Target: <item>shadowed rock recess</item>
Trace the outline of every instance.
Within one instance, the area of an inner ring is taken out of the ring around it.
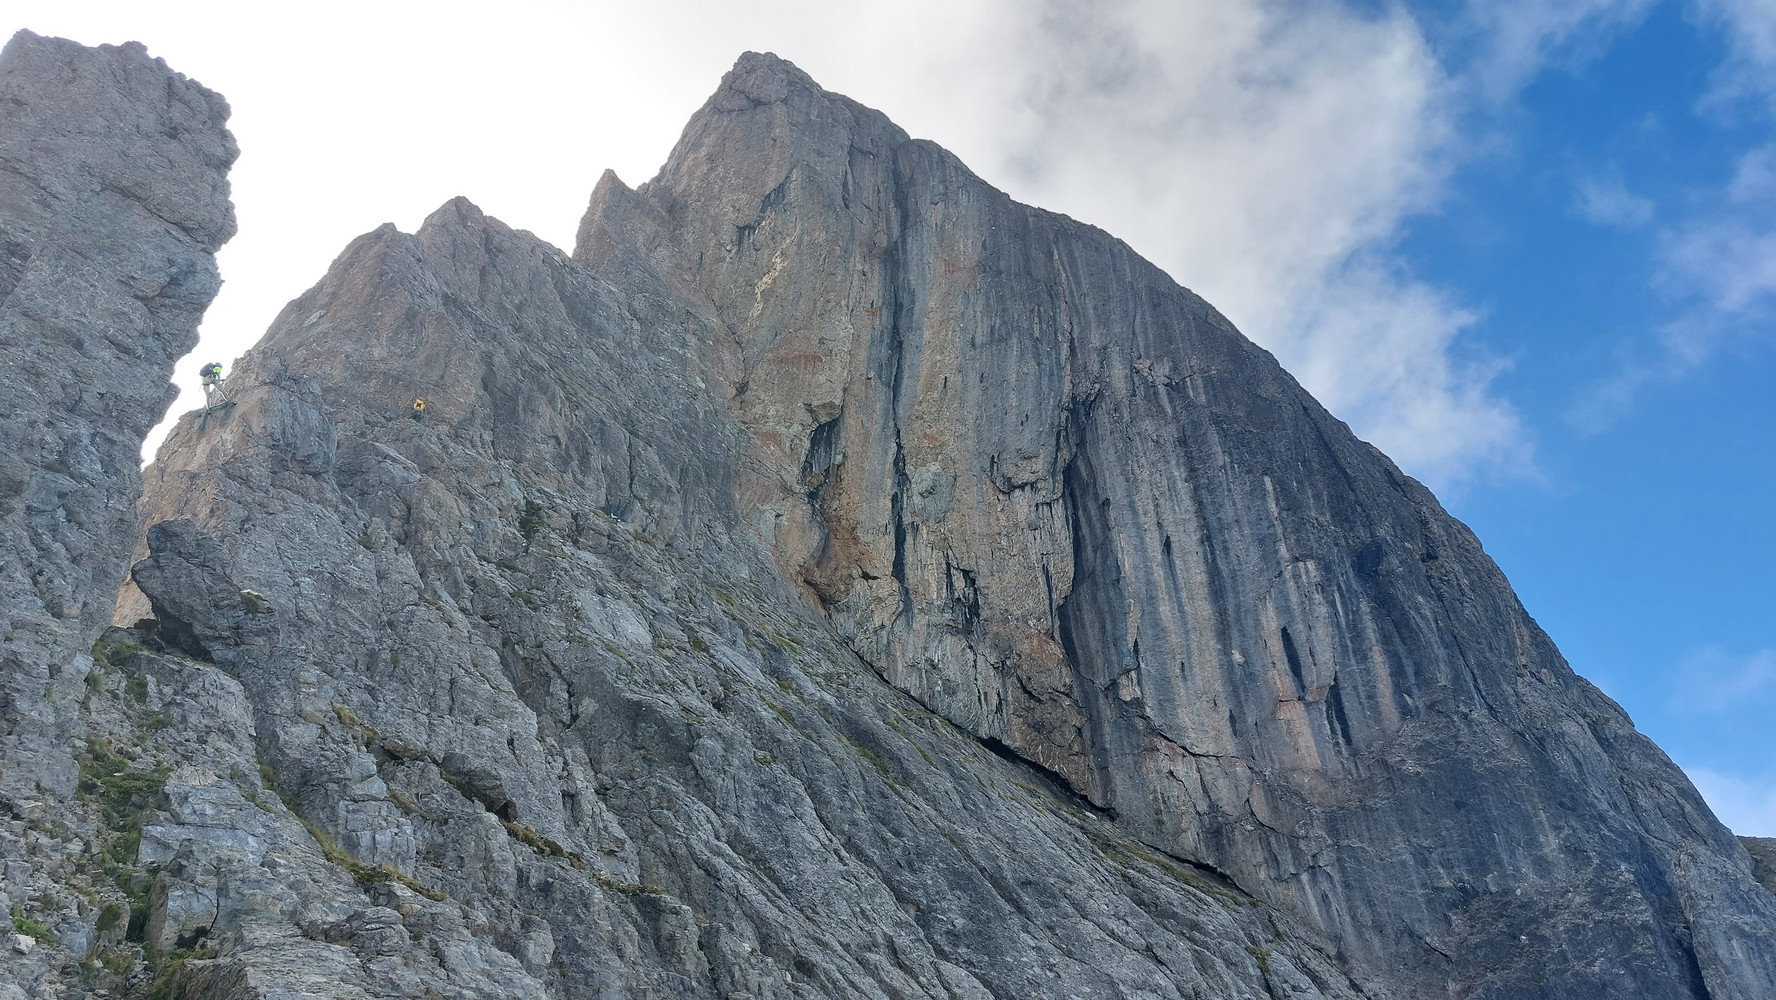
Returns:
[[[5,885],[15,944],[0,960],[0,1000],[33,996],[701,998],[1765,998],[1776,995],[1776,896],[1677,769],[1601,694],[1570,671],[1469,532],[1200,300],[1101,231],[1009,201],[954,159],[769,55],[746,54],[691,123],[659,176],[634,191],[604,175],[570,256],[456,199],[408,235],[387,226],[357,239],[234,368],[228,406],[182,417],[146,473],[139,529],[93,542],[94,595],[137,546],[112,630],[83,613],[54,616],[68,637],[56,650],[7,642],[8,704],[8,757]],[[161,90],[73,91],[57,75],[104,58],[150,67],[138,47],[96,50],[19,35],[0,64],[0,91],[19,107],[88,105],[89,129],[132,100],[143,117],[191,84],[158,68]],[[169,360],[190,345],[110,322],[64,298],[130,359],[85,386],[165,400]],[[215,193],[232,151],[217,116],[140,170],[174,172],[102,190]],[[65,432],[81,401],[33,390],[9,399],[6,434],[103,434],[129,445],[159,411],[122,408]],[[65,213],[126,234],[138,206],[119,195],[27,216],[3,201],[6,244],[36,255]],[[69,362],[7,311],[6,349],[47,371]],[[26,115],[0,119],[0,151],[78,157],[15,134]],[[99,260],[63,296],[148,273]],[[208,256],[192,257],[208,292],[178,299],[190,324],[215,288]],[[63,663],[97,639],[87,670],[55,687]],[[26,548],[6,587],[54,560]],[[15,690],[60,706],[23,716]],[[127,470],[106,496],[135,498]]]

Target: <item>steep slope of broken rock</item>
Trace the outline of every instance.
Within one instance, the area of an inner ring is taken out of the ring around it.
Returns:
[[[700,305],[721,331],[704,362],[752,441],[735,488],[740,511],[772,545],[779,564],[868,662],[934,712],[1051,770],[1150,845],[1217,866],[1259,896],[1320,928],[1356,968],[1401,970],[1415,994],[1514,997],[1751,997],[1776,995],[1776,900],[1752,880],[1750,859],[1675,768],[1602,693],[1572,673],[1470,533],[1423,488],[1358,439],[1213,309],[1103,232],[1009,200],[948,155],[771,56],[746,55],[694,119],[658,177],[632,192],[607,174],[582,225],[576,258],[620,281],[644,260],[659,282]]]
[[[89,651],[109,620],[136,536],[141,442],[172,401],[171,367],[195,343],[198,320],[220,286],[213,255],[235,230],[225,174],[236,155],[224,100],[132,45],[93,48],[21,31],[0,52],[0,814],[0,929],[9,932],[0,953],[0,998],[55,991],[60,969],[124,934],[124,891],[88,857],[98,807],[76,800],[85,776],[75,761],[89,723],[81,703],[102,685],[103,669]]]
[[[232,408],[183,417],[146,476],[147,553],[132,575],[155,622],[144,664],[193,661],[239,681],[264,771],[214,765],[173,771],[142,837],[166,858],[149,923],[151,942],[196,944],[171,979],[195,996],[271,995],[302,984],[292,970],[324,968],[345,995],[635,997],[1360,997],[1316,934],[1205,869],[1142,844],[1038,771],[999,756],[878,679],[777,576],[770,556],[731,515],[737,464],[748,461],[746,438],[696,371],[715,329],[657,281],[619,290],[532,236],[510,230],[459,199],[410,236],[385,227],[352,243],[320,284],[291,304],[231,377]],[[251,890],[321,852],[301,844],[306,825],[347,874],[302,871],[298,890],[275,898]],[[205,833],[200,801],[222,801],[268,849]]]

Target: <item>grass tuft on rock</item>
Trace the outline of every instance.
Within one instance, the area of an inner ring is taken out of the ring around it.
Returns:
[[[397,883],[431,900],[441,901],[447,898],[445,893],[425,886],[412,877],[388,865],[370,865],[359,860],[337,844],[328,833],[306,818],[298,814],[297,818],[308,831],[328,862],[346,871],[362,889],[368,890],[380,884]]]
[[[523,510],[518,519],[517,524],[519,532],[527,541],[531,539],[540,531],[548,526],[543,507],[533,500],[526,500]]]
[[[107,901],[101,906],[99,914],[95,923],[95,932],[102,935],[116,928],[125,921],[126,908],[115,901]]]
[[[584,857],[576,852],[570,851],[551,839],[544,837],[534,828],[508,820],[501,819],[502,823],[509,835],[542,856],[563,858],[574,868],[583,870],[587,867]]]
[[[51,939],[53,933],[51,927],[45,922],[33,919],[25,915],[21,904],[14,902],[10,909],[11,918],[14,929],[17,933],[25,934],[40,941],[47,941]]]
[[[108,641],[102,638],[93,645],[91,651],[94,662],[107,669],[120,667],[135,655],[146,651],[145,646],[125,641]]]
[[[96,804],[107,828],[114,834],[104,848],[105,855],[121,865],[133,862],[140,835],[143,814],[157,803],[173,767],[165,764],[142,768],[135,767],[130,757],[122,756],[103,739],[92,739],[85,753],[79,755],[78,798]]]
[[[160,956],[153,964],[154,972],[148,991],[149,1000],[173,1000],[185,994],[177,982],[186,962],[195,959],[207,959],[213,954],[207,950],[174,949]]]

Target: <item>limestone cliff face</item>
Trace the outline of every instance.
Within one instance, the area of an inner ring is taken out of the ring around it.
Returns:
[[[972,997],[1361,996],[1317,934],[1199,867],[1143,845],[1039,773],[1000,757],[875,677],[777,576],[772,559],[732,515],[737,470],[751,460],[745,436],[696,370],[717,333],[702,311],[640,273],[624,288],[456,200],[410,236],[385,227],[352,243],[320,284],[290,304],[231,378],[232,408],[183,417],[146,476],[147,555],[132,574],[158,625],[126,670],[161,670],[179,654],[237,677],[263,773],[226,759],[172,772],[143,838],[165,862],[147,928],[151,943],[204,942],[174,977],[193,996],[254,996],[292,989],[370,996]],[[302,824],[330,844],[350,877],[328,877]],[[289,892],[259,892],[289,866],[297,872]],[[416,395],[429,401],[422,421],[409,416]],[[246,828],[270,848],[227,835]]]
[[[124,996],[956,998],[1759,997],[1776,995],[1776,898],[1672,765],[1560,660],[1470,535],[1208,307],[1103,233],[1009,201],[955,161],[771,56],[746,55],[693,122],[660,177],[634,191],[604,176],[572,257],[453,200],[411,235],[387,226],[355,240],[234,369],[230,405],[181,418],[144,478],[140,535],[114,538],[107,559],[137,551],[119,618],[55,709],[70,742],[44,802],[0,824],[5,919],[35,942],[0,954],[0,1000],[102,989]],[[147,92],[68,105],[119,136],[209,133],[138,124],[190,86],[165,73]],[[124,346],[170,362],[202,301],[163,290]],[[171,175],[126,189],[200,249],[226,232],[226,215],[179,214]],[[203,187],[233,152],[224,139],[154,160]],[[9,691],[40,691],[52,660],[7,637]],[[145,63],[138,48],[95,51],[25,39],[60,54],[44,67]],[[35,256],[81,213],[47,206],[21,244]],[[32,555],[7,577],[62,572],[75,563]],[[155,377],[107,370],[122,392],[165,389]],[[38,301],[89,316],[87,299],[46,291]],[[67,642],[97,637],[85,603]],[[116,573],[82,584],[107,604]]]
[[[1354,436],[1213,309],[1101,231],[1010,201],[949,156],[770,56],[746,56],[692,122],[660,175],[631,194],[607,179],[583,222],[578,257],[593,267],[648,248],[666,280],[704,301],[722,330],[705,360],[753,442],[736,500],[789,574],[882,676],[957,724],[1055,772],[1151,845],[1218,866],[1250,891],[1318,926],[1358,968],[1402,971],[1413,994],[1572,997],[1776,996],[1776,901],[1752,881],[1749,859],[1681,775],[1610,700],[1572,673],[1475,540],[1427,491]]]
[[[20,31],[0,53],[0,629],[5,635],[0,651],[0,801],[13,810],[73,793],[74,771],[66,742],[75,730],[67,703],[77,698],[91,659],[85,654],[110,616],[137,532],[141,441],[175,397],[169,381],[174,362],[195,344],[197,323],[220,286],[212,254],[235,232],[225,173],[238,152],[224,125],[229,109],[220,96],[171,71],[137,44],[92,48]]]

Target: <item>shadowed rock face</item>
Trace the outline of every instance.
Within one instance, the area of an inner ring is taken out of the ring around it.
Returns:
[[[75,732],[69,707],[91,662],[86,652],[107,622],[136,537],[141,442],[177,394],[169,382],[174,362],[195,344],[197,323],[220,286],[212,254],[235,232],[226,174],[238,151],[224,125],[229,109],[221,97],[169,69],[137,44],[93,48],[19,31],[0,53],[0,630],[5,634],[0,653],[0,800],[16,812],[41,799],[72,796],[74,774],[66,740]]]
[[[1361,442],[1213,309],[1101,231],[1008,200],[949,156],[770,56],[745,56],[691,123],[659,177],[631,193],[607,177],[583,222],[577,256],[598,271],[637,251],[705,302],[722,332],[705,360],[753,443],[736,501],[789,575],[882,676],[960,726],[1052,771],[1150,844],[1224,869],[1243,887],[1321,928],[1357,968],[1398,970],[1414,994],[1516,997],[1776,996],[1776,900],[1751,881],[1749,859],[1677,770],[1602,693],[1572,673],[1469,531],[1373,448]]]
[[[1754,874],[1758,881],[1773,892],[1776,892],[1776,838],[1764,838],[1742,837],[1741,841],[1752,857],[1754,866]]]

